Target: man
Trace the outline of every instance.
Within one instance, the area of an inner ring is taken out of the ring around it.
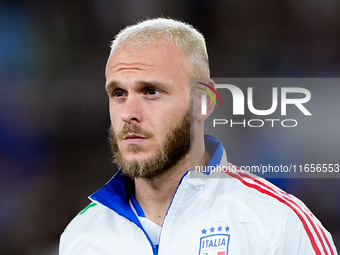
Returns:
[[[200,178],[193,178],[188,170],[198,166],[228,166],[225,152],[220,142],[210,136],[203,136],[203,122],[213,110],[214,104],[211,99],[207,99],[206,115],[201,114],[200,104],[201,90],[195,90],[190,100],[190,78],[200,78],[207,86],[214,86],[213,81],[209,79],[209,66],[204,37],[189,25],[169,19],[160,18],[146,21],[124,29],[115,37],[106,68],[106,89],[109,97],[111,122],[110,137],[115,162],[121,169],[103,188],[90,196],[92,203],[87,207],[71,222],[62,235],[60,246],[60,255],[111,254],[214,254],[218,255],[265,254],[309,255],[314,254],[337,254],[331,236],[300,201],[264,180],[226,169],[223,175],[230,178],[214,178],[214,174],[198,173]]]

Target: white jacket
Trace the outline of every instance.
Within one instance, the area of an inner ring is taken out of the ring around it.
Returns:
[[[150,255],[154,254],[167,255],[294,255],[337,254],[330,234],[300,200],[286,193],[265,180],[240,173],[231,172],[221,173],[225,178],[217,178],[218,174],[211,173],[209,176],[203,173],[194,173],[201,178],[193,177],[193,171],[188,171],[183,177],[173,198],[163,223],[158,247],[152,244],[151,240],[131,208],[129,202],[131,183],[119,172],[102,188],[89,197],[93,202],[74,218],[61,236],[60,247],[60,255]],[[221,143],[209,135],[206,139],[208,153],[212,155],[209,165],[229,166]]]

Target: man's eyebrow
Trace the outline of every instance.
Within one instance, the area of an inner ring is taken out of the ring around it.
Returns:
[[[107,92],[112,91],[116,88],[119,87],[120,87],[120,86],[119,82],[115,81],[112,81],[108,83],[105,87]]]
[[[169,89],[169,85],[166,84],[161,82],[155,81],[140,81],[136,83],[139,85],[137,86],[144,87],[148,87],[159,88],[159,89],[167,91]]]
[[[137,82],[137,86],[138,88],[142,88],[149,87],[158,88],[165,91],[169,90],[169,85],[165,83],[157,81],[139,81]],[[113,80],[106,85],[106,89],[108,92],[111,91],[116,90],[114,89],[118,88],[122,87],[121,83],[117,81]]]

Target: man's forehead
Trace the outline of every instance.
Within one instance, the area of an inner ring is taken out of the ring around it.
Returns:
[[[123,48],[118,48],[111,52],[106,67],[106,75],[107,79],[123,70],[129,71],[149,71],[149,73],[156,72],[161,72],[173,76],[181,76],[181,73],[187,76],[190,66],[182,51],[175,45],[158,45],[149,45],[142,48],[131,47],[127,46]]]

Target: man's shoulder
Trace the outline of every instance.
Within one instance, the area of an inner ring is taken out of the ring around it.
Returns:
[[[148,241],[143,232],[136,224],[132,224],[130,220],[124,217],[123,217],[113,210],[102,204],[97,202],[92,202],[77,215],[69,224],[61,236],[59,247],[59,255],[66,255],[101,254],[112,254],[112,251],[118,254],[133,254],[137,251],[141,251],[141,254],[151,254],[152,248],[147,245]],[[130,236],[135,236],[139,238],[131,244]]]
[[[239,171],[226,171],[218,175],[217,186],[218,191],[223,191],[236,199],[243,201],[249,206],[255,208],[266,209],[266,206],[274,210],[284,210],[285,207],[288,212],[294,212],[296,208],[303,210],[303,211],[308,210],[305,204],[295,196],[286,192],[269,181],[261,177],[248,173],[243,173]]]
[[[211,200],[215,202],[221,210],[224,208],[228,209],[228,214],[234,212],[241,221],[249,221],[250,218],[259,222],[273,226],[278,226],[279,224],[286,225],[288,221],[296,223],[303,227],[312,223],[319,224],[319,221],[311,213],[304,203],[293,195],[289,194],[268,181],[255,175],[238,171],[233,171],[229,170],[211,173],[209,175],[203,174],[199,175],[201,180],[203,179],[205,190],[210,192]]]
[[[65,229],[61,236],[60,245],[60,249],[63,249],[63,247],[68,247],[70,243],[75,241],[75,239],[81,239],[81,237],[86,235],[87,232],[91,231],[100,219],[104,217],[109,217],[110,210],[107,210],[107,208],[100,204],[95,202],[93,202],[88,205],[81,211],[75,216]]]
[[[88,205],[75,216],[67,226],[65,229],[63,235],[71,229],[85,228],[87,227],[86,225],[93,223],[96,219],[96,217],[95,217],[102,209],[100,205],[98,207],[98,203],[92,202]]]

